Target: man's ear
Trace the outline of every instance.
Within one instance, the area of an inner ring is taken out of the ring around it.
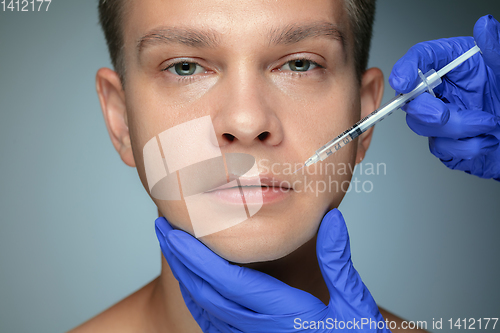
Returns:
[[[367,116],[379,107],[383,96],[384,84],[383,72],[378,68],[370,68],[363,73],[360,91],[361,105],[361,119]],[[358,139],[358,146],[356,160],[356,164],[360,163],[364,159],[366,152],[370,145],[373,133],[374,127],[361,134]]]
[[[131,167],[135,167],[135,163],[132,151],[127,118],[125,98],[125,94],[118,74],[114,71],[108,68],[100,68],[96,75],[96,87],[105,122],[113,145],[119,154],[124,163]]]

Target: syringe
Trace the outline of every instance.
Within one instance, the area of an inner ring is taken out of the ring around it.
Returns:
[[[418,72],[422,81],[418,84],[416,88],[410,92],[405,94],[400,94],[378,109],[374,111],[366,117],[362,119],[353,126],[317,150],[304,164],[304,166],[296,170],[295,173],[301,169],[323,160],[347,144],[392,113],[395,110],[401,107],[408,102],[412,100],[422,93],[427,91],[435,96],[432,89],[439,85],[442,82],[441,77],[445,75],[450,71],[481,50],[477,45],[466,52],[445,66],[437,72],[432,69],[424,75],[419,68]]]

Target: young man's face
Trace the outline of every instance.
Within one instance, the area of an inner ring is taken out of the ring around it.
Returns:
[[[230,228],[205,236],[199,239],[215,252],[229,260],[242,263],[277,259],[291,252],[313,237],[325,213],[340,204],[351,176],[351,172],[338,172],[342,164],[353,166],[362,158],[369,144],[371,133],[346,146],[323,162],[331,164],[327,172],[313,172],[314,168],[292,175],[290,166],[303,162],[318,148],[355,123],[362,115],[373,111],[381,100],[382,80],[379,70],[370,71],[364,76],[362,86],[358,84],[353,56],[353,39],[343,1],[325,0],[181,0],[142,0],[127,2],[127,16],[124,22],[126,81],[125,91],[120,91],[116,73],[102,69],[98,74],[98,89],[108,127],[114,144],[126,164],[137,166],[140,178],[148,191],[143,158],[143,148],[148,141],[160,132],[200,117],[210,116],[221,153],[246,153],[255,156],[262,177],[276,182],[277,188],[264,189],[262,208],[251,218]],[[173,226],[192,232],[185,201],[161,201],[153,198],[159,209]],[[229,195],[221,193],[222,202]]]

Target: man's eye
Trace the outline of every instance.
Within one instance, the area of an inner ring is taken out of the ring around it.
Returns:
[[[174,74],[181,76],[188,76],[205,72],[204,68],[197,64],[192,62],[182,62],[174,64],[167,68],[167,70]]]
[[[304,72],[314,68],[318,67],[318,65],[312,61],[305,59],[297,59],[289,61],[284,65],[283,65],[281,69],[284,70],[289,70],[297,72]]]

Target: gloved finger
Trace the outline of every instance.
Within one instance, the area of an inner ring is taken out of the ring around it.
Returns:
[[[401,108],[407,113],[407,120],[409,116],[412,120],[428,127],[440,127],[447,123],[450,117],[450,112],[448,106],[441,100],[427,93],[423,93]]]
[[[439,100],[429,95],[432,98],[426,98],[424,104],[417,100],[417,105],[408,105],[409,108],[406,119],[408,126],[418,135],[430,137],[442,137],[458,139],[472,137],[488,133],[494,130],[500,125],[500,118],[487,112],[481,111],[461,109],[457,106],[453,104],[446,104]],[[447,121],[441,126],[434,126],[438,123],[426,123],[422,121],[420,115],[415,116],[415,108],[418,108],[420,113],[436,113],[435,109],[440,108],[447,108],[449,116]],[[431,111],[424,111],[429,108]]]
[[[179,279],[175,270],[176,263],[178,260],[171,252],[168,246],[166,241],[165,236],[169,232],[173,230],[172,226],[168,222],[164,217],[158,217],[155,221],[155,229],[158,240],[163,254],[168,263],[175,278],[179,281]]]
[[[164,235],[173,230],[173,229],[166,219],[163,217],[158,217],[155,222],[157,236],[163,253],[167,260],[174,276],[179,282],[180,290],[185,303],[193,317],[203,331],[212,333],[231,332],[230,330],[222,330],[218,329],[204,309],[201,308],[196,304],[179,277],[177,271],[186,272],[187,270],[177,258],[172,254]]]
[[[482,56],[487,66],[491,68],[495,72],[496,76],[500,76],[500,23],[491,15],[487,15],[480,18],[475,24],[473,32],[474,38],[482,52]]]
[[[242,306],[223,296],[208,283],[189,269],[179,260],[180,265],[174,267],[180,279],[181,283],[195,304],[204,311],[204,317],[216,325],[218,329],[223,328],[213,321],[210,316],[212,316],[236,330],[256,332],[262,332],[262,329],[274,332],[280,332],[282,328],[280,322],[275,320],[277,316],[258,313]],[[265,303],[274,301],[260,297],[260,302]],[[304,313],[298,309],[291,313],[297,315]],[[167,235],[167,243],[172,251],[173,248]],[[235,288],[243,289],[243,286],[237,285]],[[252,295],[255,290],[248,288],[244,290],[252,290]],[[326,308],[323,303],[321,307]],[[290,322],[294,321],[291,318]],[[186,233],[187,236],[192,237]]]
[[[155,221],[155,226],[158,232],[159,231],[163,236],[163,237],[169,232],[173,230],[174,230],[172,226],[169,223],[164,217],[158,217]]]
[[[411,92],[421,80],[418,74],[418,68],[425,74],[431,69],[439,70],[447,64],[468,50],[475,45],[472,37],[454,37],[456,38],[442,39],[419,43],[410,48],[408,52],[400,59],[396,63],[393,68],[389,77],[389,82],[392,88],[398,92],[403,93]]]
[[[179,287],[185,303],[187,307],[191,314],[202,330],[203,332],[220,333],[221,331],[215,327],[211,322],[206,311],[205,311],[195,303],[188,291],[181,281],[179,283]]]
[[[381,318],[378,308],[370,293],[362,281],[351,260],[351,255],[348,231],[344,220],[339,210],[333,209],[325,215],[319,229],[317,240],[317,255],[321,271],[330,293],[331,303],[343,302],[356,309],[359,313]]]
[[[283,327],[283,320],[275,320],[280,316],[266,315],[255,312],[231,301],[226,299],[214,289],[205,281],[193,273],[181,276],[186,276],[185,283],[186,289],[196,305],[202,310],[204,318],[210,321],[216,328],[222,332],[282,332],[287,327]],[[302,312],[295,312],[292,317],[300,316]],[[293,318],[288,320],[292,324]]]
[[[476,137],[461,139],[456,139],[437,137],[429,137],[429,147],[432,154],[444,161],[455,159],[472,159],[482,155],[485,155],[497,149],[499,145],[499,141],[494,135],[481,135]]]
[[[483,172],[485,164],[485,156],[481,156],[478,158],[471,159],[449,158],[448,160],[444,159],[440,159],[442,163],[452,170],[458,170],[481,177],[486,178],[490,178],[492,177],[483,177]]]
[[[276,315],[293,313],[319,307],[324,305],[319,299],[304,291],[292,287],[266,274],[247,268],[231,264],[211,251],[189,234],[174,230],[167,237],[172,251],[184,265],[214,288],[224,297],[258,313]],[[253,290],[249,294],[247,290]]]
[[[440,159],[442,163],[451,169],[456,170],[460,170],[465,172],[469,174],[475,175],[482,178],[489,179],[493,178],[495,180],[500,181],[500,179],[496,176],[500,174],[500,154],[490,154],[488,155],[482,155],[476,158],[470,159],[451,158],[445,159]]]
[[[184,300],[188,308],[195,319],[204,332],[208,331],[221,332],[225,333],[227,332],[231,332],[228,325],[212,315],[207,311],[201,307],[196,303],[188,290],[181,281],[179,282],[180,290]]]
[[[211,314],[220,320],[233,326],[239,323],[243,324],[255,321],[256,317],[252,312],[231,300],[227,299],[221,295],[208,283],[191,271],[178,260],[175,265],[175,269],[180,279],[180,283],[187,293],[196,306],[207,313],[204,315],[205,319],[209,320],[208,314]]]
[[[217,330],[223,333],[244,333],[241,330],[229,324],[222,321],[209,313],[207,313],[207,315],[210,321]]]
[[[199,325],[203,332],[216,333],[238,333],[243,332],[238,329],[224,322],[212,315],[207,311],[198,306],[193,300],[191,296],[185,287],[181,282],[180,284],[180,288],[187,305],[191,313]]]
[[[203,309],[193,302],[195,307],[202,313],[202,316],[206,326],[208,326],[207,330],[203,330],[203,332],[226,333],[243,332],[238,329],[224,322],[218,318],[214,316],[204,309]],[[184,288],[186,291],[185,287]]]
[[[163,253],[167,260],[174,276],[179,282],[180,290],[186,305],[195,320],[201,328],[203,332],[218,333],[232,332],[229,330],[219,330],[213,322],[213,317],[211,321],[207,312],[196,304],[179,277],[177,271],[186,272],[187,270],[177,258],[172,254],[164,235],[173,230],[173,229],[166,219],[163,217],[158,217],[155,222],[157,236]]]

